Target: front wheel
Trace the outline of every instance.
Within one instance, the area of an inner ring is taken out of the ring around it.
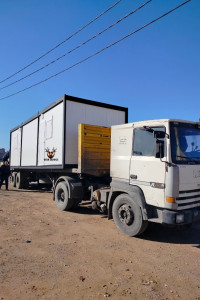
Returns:
[[[113,217],[115,224],[117,227],[121,232],[130,236],[138,236],[143,233],[146,229],[148,225],[148,221],[144,221],[143,218],[141,210],[138,204],[126,194],[120,194],[115,200],[113,204],[112,211]]]

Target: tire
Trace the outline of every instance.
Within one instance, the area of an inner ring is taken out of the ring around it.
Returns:
[[[21,175],[19,171],[16,175],[16,187],[17,189],[21,189],[22,188],[21,181]]]
[[[143,233],[146,229],[148,225],[148,221],[144,221],[143,219],[141,210],[139,205],[132,199],[131,199],[129,195],[125,194],[120,194],[115,200],[113,204],[112,211],[114,222],[117,227],[121,232],[130,236],[138,236]]]
[[[27,180],[27,175],[23,173],[19,172],[17,173],[16,174],[16,188],[20,189],[27,188],[28,188],[29,182],[28,178]]]
[[[29,185],[29,179],[24,177],[23,179],[22,188],[24,189],[28,189]]]
[[[11,181],[12,187],[16,187],[16,174],[18,173],[14,172],[13,172],[11,176]]]
[[[81,201],[80,199],[73,199],[72,209],[74,210],[78,208]]]
[[[55,199],[57,207],[61,210],[64,211],[70,210],[73,206],[73,199],[69,199],[69,194],[67,184],[66,182],[62,181],[57,184],[55,191]]]

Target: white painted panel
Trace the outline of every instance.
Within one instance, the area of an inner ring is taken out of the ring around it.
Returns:
[[[22,143],[22,155],[21,166],[36,166],[37,145],[37,137],[38,123],[38,119],[36,119],[23,126]]]
[[[21,128],[19,128],[11,133],[11,158],[10,163],[11,167],[14,166],[20,166],[20,161],[21,143]]]
[[[44,158],[45,160],[45,119],[44,121],[43,116],[41,117],[40,115],[39,122],[39,130],[38,147],[38,165],[41,166],[39,165],[44,165],[45,163]]]
[[[67,100],[66,107],[66,122],[65,127],[66,137],[65,160],[65,164],[78,164],[78,124],[84,123],[87,124],[103,126],[109,127],[112,125],[124,124],[125,120],[125,112],[98,106],[80,103],[75,102]]]
[[[119,178],[125,180],[129,180],[129,176],[130,162],[132,151],[132,141],[133,129],[131,124],[127,124],[123,126],[115,126],[111,127],[111,156],[110,173],[111,177],[115,178]]]
[[[150,186],[141,185],[136,183],[135,184],[140,187],[144,194],[145,199],[147,204],[154,205],[152,206],[163,207],[164,209],[165,205],[164,197],[165,195],[165,189],[159,189],[153,188]]]
[[[53,165],[61,165],[62,163],[63,140],[63,103],[61,103],[54,107],[39,117],[39,132],[38,155],[38,165],[41,166],[46,165],[44,166]]]

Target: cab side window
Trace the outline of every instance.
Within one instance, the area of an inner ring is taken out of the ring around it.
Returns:
[[[139,128],[134,130],[133,147],[133,155],[136,156],[155,156],[155,138],[153,132],[148,131],[143,129],[139,129]],[[165,131],[165,128],[163,127],[158,128],[157,126],[157,128],[153,128],[156,132],[156,130],[161,131]]]
[[[154,151],[155,141],[153,135],[153,133],[145,130],[139,129],[135,129],[134,133],[133,148],[133,155],[140,156],[154,156]]]

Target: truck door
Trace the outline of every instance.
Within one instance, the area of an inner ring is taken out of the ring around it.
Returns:
[[[133,134],[133,146],[131,159],[130,166],[130,184],[139,186],[143,192],[147,203],[156,206],[160,207],[164,207],[164,194],[165,172],[165,163],[161,161],[160,157],[155,157],[156,139],[154,136],[154,131],[165,131],[165,127],[157,127],[150,131],[146,130],[143,128],[135,128]],[[164,156],[162,160],[166,161],[165,139],[163,139],[164,143]]]

